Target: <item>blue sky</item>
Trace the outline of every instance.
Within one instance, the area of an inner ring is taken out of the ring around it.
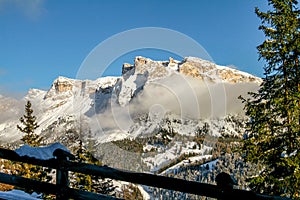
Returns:
[[[87,0],[0,0],[0,94],[7,94],[14,95],[23,94],[30,88],[48,89],[55,78],[62,76],[75,78],[82,63],[91,51],[99,44],[114,35],[130,29],[146,27],[159,27],[174,30],[186,35],[199,43],[208,53],[217,64],[226,65],[234,65],[239,69],[261,77],[263,64],[259,62],[256,48],[264,39],[264,35],[258,29],[260,22],[254,12],[256,5],[263,10],[267,9],[267,1],[257,0],[175,0],[171,1],[163,0]],[[124,56],[117,59],[105,74],[110,75],[120,75],[122,62],[133,62],[133,58],[138,55],[149,57],[153,59],[166,60],[172,54],[154,50],[139,51],[131,52]],[[113,45],[112,49],[120,48]]]

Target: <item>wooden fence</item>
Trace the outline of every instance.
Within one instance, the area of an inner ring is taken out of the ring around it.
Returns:
[[[175,178],[160,176],[144,173],[139,173],[115,169],[105,166],[100,166],[82,163],[73,162],[74,156],[67,152],[60,149],[56,149],[53,154],[56,157],[48,160],[42,160],[26,156],[20,156],[14,151],[6,149],[0,148],[0,158],[20,162],[56,169],[56,184],[47,183],[8,174],[0,173],[0,182],[35,191],[47,194],[55,194],[57,199],[105,199],[117,199],[117,198],[70,188],[69,185],[69,181],[68,172],[71,171],[91,175],[95,175],[107,178],[155,187],[178,191],[193,194],[220,199],[241,199],[259,199],[270,200],[289,199],[285,198],[259,194],[249,191],[235,189],[229,190],[224,190],[215,185],[207,184],[193,181],[189,181]]]

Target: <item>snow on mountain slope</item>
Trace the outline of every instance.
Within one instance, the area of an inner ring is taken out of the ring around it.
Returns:
[[[71,116],[74,118],[78,118],[90,109],[93,103],[93,96],[98,89],[113,86],[119,77],[104,77],[93,81],[87,80],[82,81],[63,77],[58,77],[53,83],[51,87],[48,91],[44,91],[35,89],[31,89],[21,102],[28,100],[32,102],[34,112],[33,114],[37,117],[38,123],[41,126],[35,131],[38,133],[49,126],[54,122],[61,118],[67,118]],[[19,119],[24,111],[21,111],[25,108],[18,105],[17,110],[9,113],[11,116],[13,112],[18,112],[18,116],[14,116],[10,121],[3,123],[1,120],[0,128],[1,142],[3,143],[20,139],[21,135],[16,128],[16,125],[19,124]],[[6,106],[12,110],[15,106]],[[0,104],[3,106],[6,104]]]
[[[79,80],[62,77],[56,79],[48,91],[31,89],[21,102],[12,101],[4,97],[0,96],[0,111],[5,114],[0,117],[0,143],[12,142],[18,140],[21,136],[16,127],[23,112],[25,100],[30,100],[40,126],[36,133],[49,133],[54,139],[56,134],[61,134],[67,126],[79,127],[82,122],[86,123],[92,135],[98,138],[98,142],[109,141],[126,137],[136,137],[142,134],[150,134],[160,127],[165,126],[168,116],[172,128],[181,134],[189,134],[195,132],[194,120],[202,118],[219,117],[229,114],[241,112],[241,105],[236,99],[237,95],[244,94],[250,90],[255,90],[261,82],[261,79],[244,72],[218,65],[198,58],[188,57],[181,61],[177,61],[171,58],[167,61],[154,61],[148,58],[136,57],[133,65],[124,63],[121,77],[105,77],[94,80]],[[178,125],[172,121],[181,120],[186,121]],[[65,127],[60,129],[56,126]],[[47,130],[52,130],[51,134]]]

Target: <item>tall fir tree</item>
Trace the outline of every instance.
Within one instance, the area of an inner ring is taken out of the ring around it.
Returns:
[[[17,128],[23,133],[24,133],[23,137],[21,139],[24,143],[30,146],[36,147],[41,145],[41,143],[42,137],[34,133],[35,129],[37,129],[39,126],[36,121],[36,116],[33,115],[33,111],[31,102],[29,101],[28,100],[25,106],[25,114],[20,119],[20,121],[22,125],[17,125]],[[29,164],[23,163],[21,163],[17,169],[17,174],[26,178],[34,179],[36,180],[49,182],[53,179],[52,178],[49,174],[51,170],[51,169]],[[27,191],[30,192],[32,191]]]
[[[25,114],[20,119],[20,121],[22,125],[17,125],[18,130],[25,134],[22,138],[21,140],[26,144],[30,145],[31,146],[40,146],[42,138],[38,135],[34,133],[35,129],[37,129],[39,126],[36,121],[36,117],[33,115],[33,111],[31,102],[29,101],[28,100],[25,106]]]
[[[267,0],[271,8],[266,12],[262,12],[257,7],[255,11],[262,23],[259,29],[262,30],[266,37],[265,41],[257,47],[261,59],[265,60],[264,75],[263,81],[258,92],[249,93],[251,98],[247,99],[242,98],[245,105],[246,114],[250,117],[250,121],[247,126],[248,137],[244,142],[245,160],[255,163],[259,162],[264,165],[264,169],[260,171],[258,175],[250,179],[250,187],[254,190],[260,192],[268,193],[272,195],[281,195],[295,198],[299,198],[300,178],[300,70],[299,66],[300,44],[299,29],[300,25],[299,14],[300,14],[296,0]]]

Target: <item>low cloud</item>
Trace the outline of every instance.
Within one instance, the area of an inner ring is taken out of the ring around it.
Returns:
[[[103,131],[117,129],[125,131],[134,125],[134,120],[143,117],[147,114],[156,118],[162,119],[166,113],[173,113],[182,118],[197,119],[215,118],[222,117],[228,114],[243,114],[243,104],[237,97],[241,95],[245,97],[249,91],[255,91],[258,89],[258,85],[254,83],[240,83],[236,84],[222,83],[214,83],[201,81],[198,79],[188,78],[183,76],[175,75],[170,77],[146,84],[143,89],[144,90],[134,98],[132,100],[128,106],[122,107],[117,104],[117,96],[113,95],[111,99],[111,104],[107,107],[105,111],[95,116],[99,124]]]
[[[143,93],[136,99],[131,104],[133,112],[147,112],[154,105],[160,105],[167,112],[173,112],[184,118],[190,118],[195,119],[208,118],[223,117],[224,115],[243,112],[243,106],[241,102],[238,98],[239,95],[246,96],[247,92],[257,90],[258,85],[254,83],[240,83],[236,84],[224,83],[214,83],[201,81],[197,79],[189,78],[181,76],[173,76],[154,83],[150,84],[145,87]]]
[[[18,116],[22,116],[23,111],[21,110],[24,110],[24,101],[20,100],[17,100],[13,98],[9,97],[0,96],[0,109],[1,113],[0,118],[0,124],[4,123],[7,121],[15,120],[18,119]]]
[[[13,90],[11,86],[5,85],[1,85],[0,88],[0,95],[10,98],[18,100],[22,99],[27,93],[27,91],[17,91]]]

